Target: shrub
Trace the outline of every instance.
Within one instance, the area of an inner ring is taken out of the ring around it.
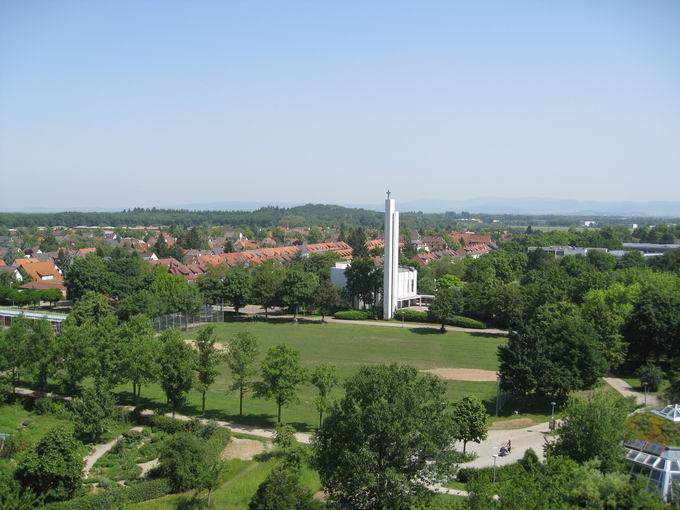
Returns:
[[[53,409],[53,401],[49,398],[40,398],[35,401],[33,407],[34,412],[39,415],[43,415],[52,413]]]
[[[397,311],[394,315],[395,319],[400,321],[419,322],[430,322],[427,312],[409,309],[402,309]]]
[[[152,428],[160,430],[169,434],[173,434],[187,430],[189,422],[182,421],[169,417],[161,415],[155,415],[155,414],[149,417],[149,424]]]
[[[655,365],[649,362],[648,362],[637,369],[636,374],[639,378],[643,387],[646,382],[649,391],[657,392],[664,378],[664,373],[662,369]]]
[[[347,310],[343,311],[339,311],[334,314],[335,319],[348,320],[366,320],[373,319],[373,314],[369,312],[357,310]]]
[[[486,329],[486,324],[481,321],[471,318],[463,316],[456,315],[446,322],[448,326],[449,325],[458,327],[478,329]]]
[[[0,452],[0,458],[12,458],[31,447],[31,442],[23,433],[19,432],[19,433],[12,435],[6,440],[3,448]]]
[[[112,508],[119,508],[126,504],[138,503],[162,497],[172,492],[167,479],[155,479],[132,484],[127,487],[116,486],[109,489],[102,493],[80,497],[69,501],[47,505],[47,508],[55,510],[98,510]]]

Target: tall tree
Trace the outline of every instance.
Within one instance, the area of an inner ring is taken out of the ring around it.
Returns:
[[[469,441],[473,441],[479,443],[487,437],[488,429],[488,415],[484,406],[481,401],[473,397],[464,397],[461,401],[454,402],[452,416],[456,427],[455,438],[463,443],[463,453],[466,453],[466,446]]]
[[[345,270],[346,284],[347,291],[353,299],[358,298],[363,304],[363,308],[366,309],[367,305],[373,305],[376,299],[376,288],[380,288],[382,284],[382,271],[371,259],[365,258],[353,258],[351,265]]]
[[[96,353],[95,346],[92,340],[96,335],[96,328],[94,324],[90,323],[79,325],[70,317],[62,323],[61,332],[56,338],[55,353],[55,377],[70,395],[77,392],[81,382],[93,373],[94,369]]]
[[[387,365],[364,367],[345,383],[345,395],[339,404],[333,407],[317,434],[314,455],[314,464],[319,473],[322,485],[330,500],[344,508],[368,509],[387,508],[398,510],[426,504],[432,494],[427,487],[450,476],[450,463],[445,460],[430,462],[430,458],[437,457],[449,447],[453,439],[451,419],[447,412],[446,389],[443,382],[430,375],[420,376],[414,367]]]
[[[158,376],[157,354],[160,347],[159,341],[155,336],[153,327],[150,320],[144,315],[135,315],[123,324],[120,333],[123,349],[126,356],[126,362],[124,366],[125,374],[125,379],[132,383],[133,399],[136,404],[141,394],[142,384],[157,380]]]
[[[173,418],[177,409],[186,399],[186,393],[192,388],[194,376],[195,358],[193,351],[181,338],[178,331],[174,329],[167,329],[160,335],[161,347],[158,361],[160,374],[160,384],[171,406]]]
[[[325,315],[334,313],[337,310],[341,303],[341,294],[339,288],[335,287],[330,281],[323,280],[318,288],[314,298],[314,303],[316,307],[321,313],[321,322],[325,322]]]
[[[114,400],[109,388],[101,385],[95,388],[86,388],[80,397],[73,399],[70,403],[70,408],[73,415],[74,427],[75,432],[80,439],[89,442],[97,442],[108,429],[108,422],[112,415],[114,406]]]
[[[201,413],[205,415],[205,407],[206,393],[211,384],[213,384],[218,374],[217,366],[222,358],[215,346],[214,326],[210,325],[203,328],[199,331],[196,339],[197,371],[197,380],[196,389],[201,392],[202,398]]]
[[[2,339],[3,341],[0,347],[3,351],[0,355],[5,361],[5,365],[9,371],[12,387],[12,391],[15,391],[19,380],[21,370],[30,363],[30,347],[31,337],[29,321],[22,316],[14,318],[10,327]]]
[[[47,388],[47,383],[50,372],[54,365],[55,345],[56,343],[54,330],[52,326],[45,317],[40,320],[33,322],[30,338],[31,343],[30,356],[30,364],[34,375],[35,381],[39,388],[44,392]]]
[[[111,292],[111,278],[103,259],[96,254],[92,253],[81,257],[76,257],[68,268],[64,276],[64,281],[69,299],[76,300],[83,296],[88,291],[92,291],[107,295]]]
[[[441,323],[441,333],[446,332],[445,324],[450,322],[459,314],[463,311],[464,301],[462,290],[456,287],[453,286],[449,287],[441,288],[436,291],[435,298],[430,310],[431,316]]]
[[[285,270],[281,266],[270,260],[256,266],[251,271],[252,279],[251,290],[253,302],[261,306],[265,311],[265,318],[268,319],[268,312],[269,308],[278,304],[279,300],[280,289],[285,275]]]
[[[297,400],[297,387],[306,380],[305,370],[300,363],[298,351],[284,344],[280,344],[269,349],[262,363],[261,370],[262,381],[255,383],[255,396],[260,398],[273,399],[277,405],[277,422],[281,423],[281,408]]]
[[[319,414],[319,428],[323,425],[323,414],[331,407],[331,393],[333,389],[338,383],[338,378],[336,372],[335,367],[329,364],[323,364],[316,367],[312,373],[310,380],[311,384],[315,386],[319,392],[318,396],[315,400],[315,404]]]
[[[503,375],[501,385],[516,394],[522,394],[534,391],[538,394],[565,397],[570,391],[590,389],[605,372],[608,366],[603,346],[591,324],[583,319],[578,308],[573,303],[546,304],[539,308],[530,322],[510,334],[508,344],[499,347],[500,370]]]
[[[293,310],[295,318],[297,315],[299,307],[308,304],[312,301],[319,284],[318,278],[315,274],[305,272],[299,269],[294,268],[287,271],[280,287],[280,298],[282,303]]]
[[[225,300],[233,306],[236,313],[249,302],[251,294],[251,276],[242,265],[237,265],[230,268],[227,272],[225,276],[223,287],[224,296]]]
[[[259,352],[256,337],[250,333],[246,332],[241,332],[232,337],[229,342],[227,357],[227,362],[232,374],[232,390],[239,390],[239,416],[243,415],[243,399],[249,384],[249,379],[256,374],[255,363],[256,358]]]
[[[367,258],[369,255],[368,250],[366,246],[367,238],[364,228],[361,226],[355,228],[351,228],[346,242],[353,249],[352,255],[353,259],[360,258],[358,259]]]

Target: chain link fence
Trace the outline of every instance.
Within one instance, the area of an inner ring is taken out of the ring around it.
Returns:
[[[185,329],[192,325],[212,323],[224,322],[224,309],[220,306],[216,307],[211,305],[205,305],[195,314],[175,313],[156,317],[153,321],[155,331],[160,332],[168,328]]]

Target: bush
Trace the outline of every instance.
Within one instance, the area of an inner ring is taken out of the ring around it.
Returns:
[[[335,319],[348,320],[368,320],[373,319],[373,314],[369,312],[365,311],[355,310],[348,310],[344,311],[339,311],[334,314]]]
[[[17,455],[31,447],[31,441],[22,433],[20,432],[10,436],[6,441],[3,448],[0,452],[0,458],[15,458]]]
[[[173,434],[188,430],[190,422],[185,422],[166,416],[153,414],[155,415],[150,416],[148,421],[150,426],[154,429],[160,430],[169,434]]]
[[[645,363],[647,364],[640,366],[636,372],[636,374],[640,379],[642,387],[646,383],[649,391],[657,392],[664,378],[664,373],[662,369],[655,365],[649,362]]]
[[[39,398],[34,401],[33,410],[37,415],[43,415],[52,413],[53,409],[53,401],[49,398]]]
[[[402,310],[397,310],[394,316],[395,319],[400,321],[419,322],[430,322],[427,312],[409,309],[400,309]]]
[[[460,316],[456,315],[451,318],[451,320],[447,321],[447,325],[465,328],[482,329],[486,329],[486,325],[484,322],[464,316]]]
[[[95,495],[84,496],[68,501],[47,505],[47,508],[57,510],[97,510],[113,508],[118,508],[126,504],[138,503],[162,497],[170,493],[170,485],[166,479],[157,479],[155,480],[144,481],[125,487],[117,486]]]

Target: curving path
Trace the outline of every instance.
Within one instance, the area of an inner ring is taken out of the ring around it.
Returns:
[[[84,458],[85,464],[83,471],[83,477],[87,478],[95,464],[99,459],[113,448],[113,447],[123,436],[121,435],[108,442],[103,444],[95,445],[94,450]],[[142,426],[136,426],[129,430],[142,432],[143,428]]]
[[[645,397],[644,393],[633,389],[625,380],[613,377],[604,377],[603,379],[613,388],[625,397],[635,397],[636,403],[639,405],[645,405]],[[646,405],[654,407],[666,405],[654,394],[648,393],[646,397]]]

